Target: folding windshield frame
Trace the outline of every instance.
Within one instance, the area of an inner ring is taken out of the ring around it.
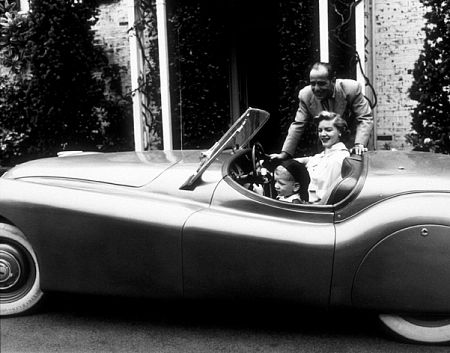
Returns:
[[[248,144],[258,131],[262,128],[269,118],[270,114],[263,110],[249,107],[241,116],[221,138],[207,151],[201,153],[201,161],[199,166],[195,173],[192,174],[180,188],[182,190],[191,190],[195,188],[195,183],[218,156],[221,152],[227,148],[243,148]]]

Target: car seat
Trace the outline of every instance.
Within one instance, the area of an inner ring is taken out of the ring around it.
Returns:
[[[330,205],[335,204],[345,199],[349,195],[356,185],[361,174],[363,166],[363,157],[359,155],[354,155],[345,158],[342,165],[341,173],[341,177],[335,182],[333,186],[330,190],[329,196],[323,198],[321,203]]]

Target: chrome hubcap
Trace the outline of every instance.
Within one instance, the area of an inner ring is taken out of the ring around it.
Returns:
[[[0,290],[6,290],[12,287],[19,281],[21,274],[21,267],[20,263],[17,259],[13,254],[9,252],[4,250],[0,250]]]
[[[11,275],[11,270],[9,264],[2,260],[0,262],[0,282],[3,282],[7,280]]]

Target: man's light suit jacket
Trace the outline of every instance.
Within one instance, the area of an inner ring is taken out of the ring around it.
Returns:
[[[299,91],[299,107],[296,114],[294,122],[290,125],[286,139],[283,145],[282,150],[293,156],[300,138],[304,131],[306,123],[311,122],[316,115],[325,110],[339,114],[347,121],[351,132],[351,145],[361,143],[366,147],[372,131],[373,125],[372,111],[368,102],[362,93],[361,86],[357,81],[346,79],[337,79],[333,95],[324,102],[318,99],[312,92],[311,86],[307,86]],[[356,135],[355,132],[355,124],[356,126]]]

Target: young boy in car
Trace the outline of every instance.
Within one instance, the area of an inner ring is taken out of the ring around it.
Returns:
[[[283,161],[276,169],[274,173],[275,189],[278,195],[277,200],[299,204],[303,204],[308,202],[308,188],[310,181],[309,174],[304,164],[300,163],[292,159]]]

